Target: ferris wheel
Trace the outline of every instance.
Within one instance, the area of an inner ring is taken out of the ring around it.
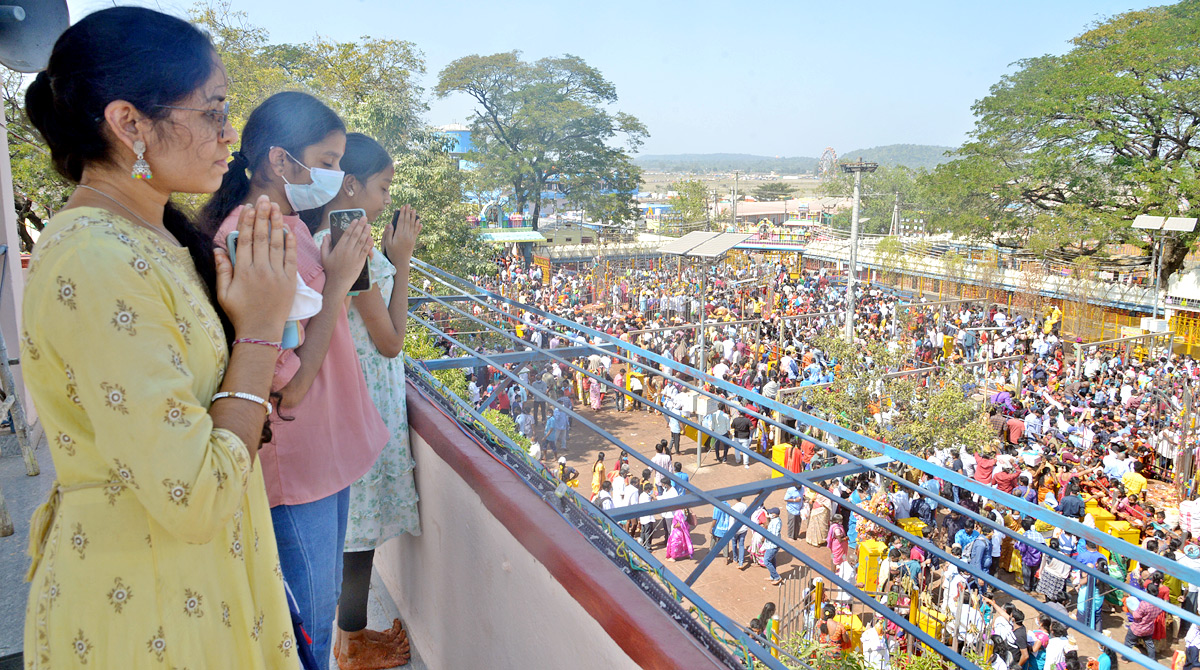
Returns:
[[[835,172],[837,164],[837,152],[831,147],[826,147],[820,159],[818,174],[819,178],[824,179],[830,178]]]

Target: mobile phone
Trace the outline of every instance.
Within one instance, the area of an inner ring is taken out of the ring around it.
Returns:
[[[281,347],[285,349],[292,349],[300,345],[299,327],[298,323],[292,319],[286,322],[282,337]],[[235,230],[229,233],[226,239],[226,250],[230,258],[230,262],[236,266],[236,243],[239,236],[239,231]],[[289,232],[285,227],[284,231],[285,237]]]
[[[331,244],[331,248],[336,247],[341,237],[352,223],[359,218],[365,218],[365,210],[358,208],[351,209],[335,210],[329,213]],[[352,285],[350,294],[354,295],[370,288],[370,279],[368,266],[365,260],[362,269],[358,277]]]

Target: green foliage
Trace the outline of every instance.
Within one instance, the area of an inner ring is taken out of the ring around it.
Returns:
[[[305,90],[323,99],[342,116],[349,129],[374,137],[393,155],[396,172],[391,194],[395,205],[411,204],[422,215],[423,230],[414,255],[457,275],[493,270],[491,249],[477,242],[473,228],[466,222],[471,207],[465,204],[463,176],[448,151],[448,142],[423,126],[419,116],[427,110],[417,79],[426,71],[422,55],[415,45],[405,41],[364,37],[356,42],[335,42],[321,37],[299,44],[273,44],[266,29],[249,24],[244,12],[234,11],[226,0],[211,0],[194,5],[192,19],[210,33],[230,76],[231,110],[239,127],[256,104],[282,89]],[[376,221],[377,233],[387,221]]]
[[[779,644],[780,649],[793,657],[804,661],[803,665],[785,657],[781,658],[784,665],[794,670],[869,670],[871,667],[860,653],[854,651],[834,653],[827,644],[823,644],[800,633],[794,633]]]
[[[596,171],[574,175],[570,178],[560,181],[560,186],[564,189],[566,198],[584,211],[590,220],[613,224],[621,224],[636,220],[640,213],[635,199],[630,195],[636,193],[640,185],[642,172],[626,155],[614,158],[604,171]]]
[[[671,203],[681,223],[692,223],[707,219],[708,213],[708,190],[704,183],[698,180],[684,180],[671,185],[670,189],[676,192],[676,197]]]
[[[901,144],[894,144],[850,151],[841,154],[841,160],[845,160],[876,162],[883,167],[904,167],[913,170],[928,171],[952,159],[947,155],[955,150],[951,147],[931,145]]]
[[[889,371],[898,369],[905,349],[874,340],[852,344],[842,337],[840,331],[829,330],[811,342],[841,367],[830,388],[807,392],[808,401],[821,415],[838,424],[868,436],[923,454],[934,448],[959,445],[988,445],[994,436],[979,405],[962,388],[973,380],[962,366],[948,365],[929,380],[929,386],[922,385],[915,376],[898,376],[884,379]],[[888,429],[882,430],[871,415],[876,408],[895,410]]]
[[[864,173],[862,177],[860,200],[860,219],[870,219],[861,225],[861,232],[875,234],[889,233],[897,193],[901,208],[901,218],[923,217],[922,203],[927,200],[924,183],[928,174],[922,169],[913,169],[905,167],[890,167],[882,165],[873,173]],[[822,183],[821,194],[828,196],[852,197],[855,175],[842,172],[840,168]],[[850,225],[850,209],[846,208],[834,217],[834,226],[848,229]]]
[[[1200,1],[1188,1],[1121,14],[1097,24],[1073,40],[1073,49],[1061,56],[1048,55],[1021,61],[1019,70],[1002,78],[974,108],[977,124],[955,160],[936,169],[928,184],[945,214],[939,224],[955,233],[978,238],[1000,237],[1013,246],[1028,245],[1093,254],[1115,239],[1149,243],[1131,231],[1128,220],[1140,213],[1195,216],[1199,201],[1200,129]],[[1166,248],[1164,270],[1166,276],[1178,268],[1197,237],[1190,235]]]
[[[477,230],[466,221],[473,208],[463,197],[466,175],[458,169],[457,162],[448,152],[446,138],[432,133],[422,132],[415,134],[408,150],[395,156],[395,176],[392,189],[393,206],[412,205],[421,214],[423,226],[414,255],[455,275],[492,274],[495,270],[493,249],[478,240]],[[377,228],[385,222],[376,222]]]
[[[760,201],[768,201],[785,200],[789,198],[795,190],[794,186],[781,182],[772,182],[759,185],[752,192],[753,197]]]
[[[896,380],[888,380],[892,400],[900,414],[888,434],[889,442],[923,455],[934,449],[963,446],[994,446],[995,436],[980,405],[966,395],[963,387],[973,382],[971,376],[962,366],[948,365],[931,379],[929,387],[921,387],[910,381],[899,387]]]
[[[898,351],[891,350],[883,340],[872,340],[859,344],[846,341],[838,329],[827,329],[823,334],[813,339],[812,344],[841,367],[831,387],[807,392],[808,402],[831,421],[872,437],[880,437],[870,407],[878,404],[881,393],[895,390],[895,384],[907,384],[904,380],[884,382],[882,376],[900,363]]]
[[[21,251],[26,252],[32,250],[33,240],[29,230],[41,232],[45,223],[65,202],[70,193],[69,186],[53,169],[48,152],[39,135],[29,122],[24,112],[23,75],[4,69],[3,89],[4,118],[7,128],[14,193],[14,200]]]
[[[509,416],[505,415],[494,409],[487,409],[482,414],[484,418],[508,437],[524,451],[527,453],[531,445],[530,440],[524,436],[520,434],[514,420]]]
[[[419,325],[410,322],[406,328],[404,350],[406,355],[416,360],[430,360],[444,357],[444,352],[435,346],[435,342],[429,331]],[[465,372],[460,369],[446,369],[431,372],[433,376],[446,387],[448,391],[463,399],[469,399],[468,386]]]
[[[477,107],[471,120],[474,149],[468,158],[479,165],[476,176],[482,188],[506,188],[517,212],[532,204],[531,224],[536,228],[541,208],[541,195],[551,177],[557,178],[559,187],[574,202],[586,202],[600,197],[610,182],[626,184],[640,177],[629,156],[648,134],[644,125],[631,115],[606,109],[618,100],[615,89],[599,71],[572,55],[524,62],[517,51],[486,56],[472,55],[455,60],[442,70],[434,92],[441,98],[460,92],[473,99]],[[608,199],[599,209],[616,217],[623,210]],[[624,147],[612,145],[623,138]]]

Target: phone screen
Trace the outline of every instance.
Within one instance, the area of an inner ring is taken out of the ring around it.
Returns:
[[[331,248],[336,247],[345,231],[355,220],[365,217],[365,211],[361,208],[332,211],[329,216],[330,224]],[[365,261],[363,268],[351,288],[351,293],[355,294],[370,288],[370,280],[368,267]]]

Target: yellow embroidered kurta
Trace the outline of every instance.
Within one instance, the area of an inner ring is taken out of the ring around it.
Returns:
[[[228,354],[223,332],[186,249],[171,246],[155,233],[100,209],[82,208],[65,211],[50,221],[35,248],[25,295],[22,367],[52,453],[59,489],[57,510],[45,505],[44,545],[38,558],[39,517],[33,523],[34,564],[25,624],[26,668],[295,668],[299,665],[263,480],[242,441],[234,433],[214,427],[206,410],[224,375]]]

